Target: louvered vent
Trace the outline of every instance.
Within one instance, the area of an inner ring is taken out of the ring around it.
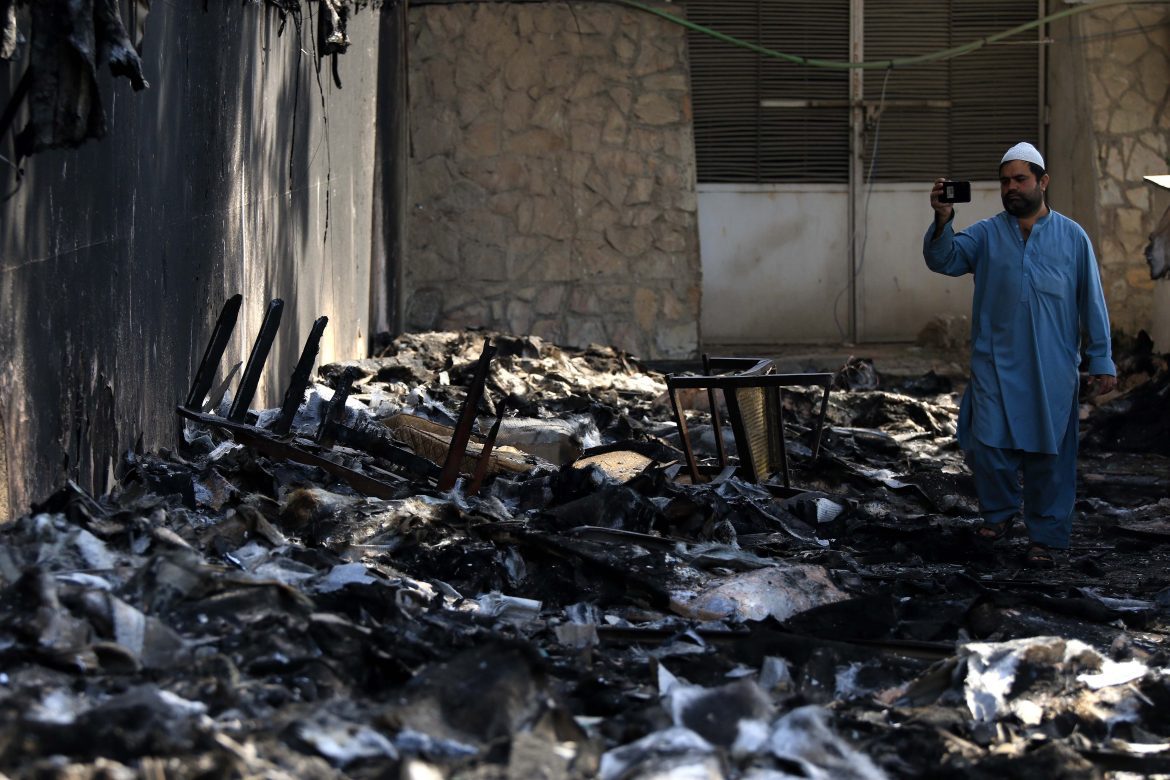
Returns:
[[[850,143],[847,72],[809,68],[758,55],[693,31],[689,37],[698,175],[701,182],[750,183],[791,182],[847,182]],[[792,0],[700,0],[687,3],[687,16],[696,23],[785,53],[842,60],[848,60],[849,0],[819,0],[815,3]]]
[[[994,180],[999,154],[1018,140],[1039,141],[1040,66],[1039,33],[1036,29],[947,62],[908,67],[892,71],[886,84],[884,109],[878,111],[886,72],[871,69],[865,73],[864,173],[879,181],[918,181],[940,175],[963,179]],[[692,31],[689,35],[699,182],[709,183],[842,183],[848,180],[850,145],[847,72],[799,66],[765,57]],[[871,61],[930,53],[986,37],[1037,18],[1039,3],[1015,0],[865,0],[863,58]],[[840,61],[849,59],[849,0],[689,0],[687,16],[697,23],[783,52]],[[875,139],[879,140],[876,161],[872,160]]]
[[[1039,141],[1039,33],[1033,30],[945,62],[893,70],[887,84],[874,179],[880,181],[916,181],[942,175],[958,179],[995,180],[997,163],[1004,150],[1020,140]],[[865,4],[865,59],[873,60],[922,54],[972,42],[1037,19],[1037,3],[1014,0],[946,0],[924,3],[914,0],[868,0]],[[880,100],[885,72],[870,71],[865,74],[865,98],[872,107]],[[867,121],[865,158],[866,174],[870,169],[876,124]]]

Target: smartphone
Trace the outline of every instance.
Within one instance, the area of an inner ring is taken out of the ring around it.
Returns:
[[[942,185],[942,192],[940,196],[939,201],[943,203],[966,203],[971,201],[971,190],[969,181],[944,181]]]

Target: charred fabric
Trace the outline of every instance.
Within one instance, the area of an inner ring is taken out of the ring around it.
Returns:
[[[167,777],[644,778],[1118,777],[1170,772],[1170,573],[1170,437],[1163,428],[1170,378],[1166,358],[1137,343],[1121,360],[1123,388],[1099,407],[1084,406],[1081,513],[1067,561],[1041,578],[1020,566],[1023,540],[998,550],[976,546],[973,491],[953,439],[957,387],[935,374],[890,380],[873,364],[854,360],[838,374],[817,459],[808,446],[821,394],[813,387],[784,392],[793,491],[777,491],[728,470],[691,485],[663,379],[614,349],[561,349],[532,338],[480,333],[433,333],[399,337],[377,358],[321,367],[292,408],[251,411],[224,393],[198,391],[179,451],[127,454],[115,490],[97,498],[70,484],[0,531],[0,771],[13,778]],[[462,447],[455,486],[441,490],[441,468],[476,378],[482,378],[478,431]],[[686,415],[697,457],[713,460],[718,451],[700,395]],[[393,458],[338,439],[337,431],[373,431]],[[354,487],[354,474],[383,484],[378,497]],[[257,435],[284,419],[288,432]],[[304,451],[332,465],[305,464]]]

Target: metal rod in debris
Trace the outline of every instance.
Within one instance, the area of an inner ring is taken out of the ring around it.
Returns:
[[[184,404],[186,408],[197,411],[201,409],[204,399],[210,390],[224,352],[235,326],[242,301],[242,294],[235,294],[225,301],[212,333]]]
[[[302,402],[310,380],[311,372],[319,350],[319,345],[329,317],[323,316],[316,320],[306,341],[299,360],[292,374],[283,402],[280,415],[271,429],[274,434],[283,436],[289,432],[297,410]]]
[[[279,326],[284,303],[282,299],[272,299],[269,304],[259,332],[251,350],[242,378],[227,418],[235,423],[244,421]]]
[[[488,338],[484,344],[474,377],[469,387],[460,418],[453,434],[451,444],[437,486],[440,491],[450,491],[455,485],[470,436],[479,402],[482,397],[492,359],[498,350]]]
[[[466,492],[469,497],[477,494],[485,479],[490,465],[490,460],[506,409],[506,401],[500,403],[497,412],[497,418],[492,426],[482,447],[471,482],[468,486]]]

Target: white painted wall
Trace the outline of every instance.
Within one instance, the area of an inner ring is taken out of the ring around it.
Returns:
[[[721,344],[838,343],[849,338],[849,252],[848,189],[843,185],[699,185],[700,260],[703,274],[702,327],[704,342]],[[874,184],[868,203],[869,232],[858,276],[859,339],[866,342],[911,341],[933,316],[970,313],[971,279],[952,279],[927,271],[921,256],[921,239],[932,215],[928,203],[929,184]],[[973,203],[958,207],[956,227],[962,227],[1001,210],[996,182],[973,183]]]
[[[832,342],[841,340],[833,315],[833,301],[848,283],[849,241],[847,188],[840,185],[700,185],[698,189],[699,236],[702,277],[702,330],[704,342],[723,344],[766,344]],[[843,328],[848,328],[848,295],[842,295],[838,315]]]
[[[928,270],[922,257],[922,238],[933,217],[929,204],[929,184],[876,184],[869,199],[867,224],[869,228],[864,255],[859,261],[858,296],[859,339],[864,342],[913,341],[924,325],[938,315],[969,315],[973,288],[972,277],[951,278]],[[972,184],[972,203],[956,205],[955,229],[959,230],[1002,210],[998,182],[982,182]]]

